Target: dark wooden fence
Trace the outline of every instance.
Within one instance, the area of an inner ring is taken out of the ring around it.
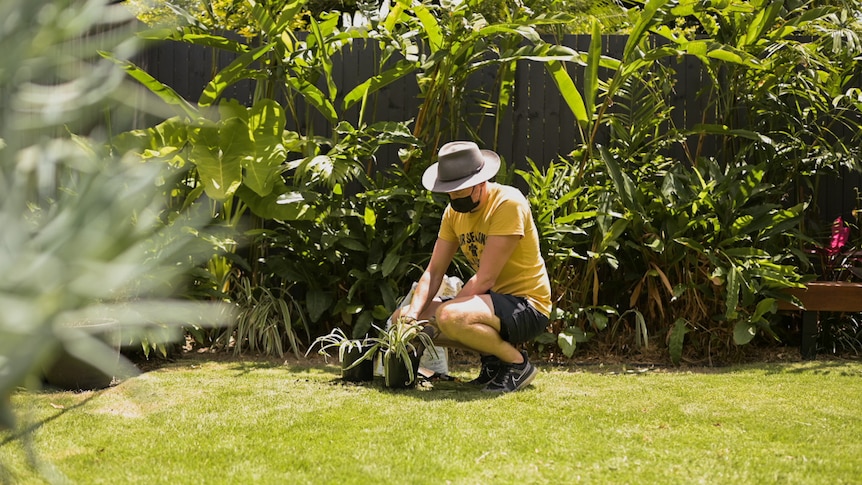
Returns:
[[[526,169],[528,157],[542,167],[573,150],[579,137],[574,116],[565,104],[551,78],[541,64],[525,61],[518,67],[513,107],[502,117],[500,132],[495,136],[493,118],[476,115],[471,118],[484,146],[496,150],[511,167]],[[190,45],[166,42],[150,48],[139,59],[140,66],[190,101],[196,101],[208,81],[231,61],[229,54]],[[673,65],[676,74],[674,96],[669,102],[673,104],[673,124],[680,129],[690,128],[703,121],[704,107],[697,93],[709,79],[704,76],[699,61],[687,55]],[[381,90],[370,117],[366,121],[406,121],[415,118],[422,100],[414,76],[408,77]],[[856,189],[862,184],[862,177],[856,172],[845,172],[840,176],[823,182],[819,192],[818,203],[822,220],[830,221],[839,215],[849,218],[857,203]],[[342,96],[354,86],[374,75],[378,64],[374,54],[376,47],[358,42],[335,58],[334,77]],[[468,92],[480,92],[493,86],[495,72],[488,70],[478,72],[469,79]],[[316,116],[308,127],[305,120],[293,120],[290,127],[306,134],[312,127],[315,133],[328,134],[332,129],[321,116]],[[244,103],[251,101],[253,87],[250,82],[241,82],[229,88],[224,95]],[[604,53],[619,58],[626,40],[625,36],[607,36],[603,38]],[[574,35],[565,37],[563,44],[581,51],[588,51],[590,36]],[[379,163],[387,167],[396,160],[396,147],[386,147],[378,155]],[[570,72],[577,86],[582,86],[583,67],[569,66]],[[353,107],[345,119],[358,118],[357,108]],[[466,132],[461,126],[458,137],[466,137]],[[683,160],[682,152],[670,155]]]

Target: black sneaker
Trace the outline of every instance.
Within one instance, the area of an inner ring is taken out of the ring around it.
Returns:
[[[524,362],[520,364],[509,364],[501,363],[501,367],[497,375],[483,390],[489,392],[513,392],[527,387],[533,380],[538,373],[538,369],[530,363],[525,352],[520,351],[524,358]]]
[[[485,386],[494,380],[500,368],[503,364],[500,359],[493,355],[483,355],[481,358],[481,369],[478,377],[466,383],[468,384],[481,387]]]

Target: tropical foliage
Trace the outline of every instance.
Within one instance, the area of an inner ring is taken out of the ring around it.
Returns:
[[[569,103],[582,125],[583,147],[570,157],[577,170],[553,165],[548,173],[577,173],[574,182],[550,181],[575,187],[588,187],[561,207],[554,201],[557,219],[568,223],[579,219],[591,237],[570,235],[560,248],[583,248],[572,261],[565,280],[579,283],[561,286],[561,305],[568,310],[582,308],[580,314],[568,314],[574,323],[559,334],[558,343],[567,355],[592,333],[603,332],[612,346],[645,345],[651,340],[666,342],[672,360],[680,361],[685,340],[695,356],[726,355],[761,331],[771,333],[770,318],[782,288],[801,284],[808,262],[800,250],[808,239],[802,231],[811,208],[814,175],[832,173],[840,166],[859,166],[859,104],[846,96],[857,96],[858,60],[834,66],[829,61],[836,39],[856,37],[845,30],[823,29],[836,19],[834,10],[772,2],[704,4],[696,2],[647,2],[620,58],[600,57],[600,30],[594,30],[582,100],[575,89],[568,90]],[[708,103],[701,119],[680,127],[672,115],[673,68],[667,61],[683,56],[698,58],[709,77],[698,95]],[[612,75],[601,80],[596,69],[610,66]],[[541,186],[542,174],[533,173],[531,187]],[[547,207],[544,198],[533,196],[539,208]],[[842,52],[842,56],[859,56],[859,49]],[[688,28],[672,28],[684,17]],[[616,332],[627,328],[627,337]]]
[[[20,385],[39,387],[42,369],[57,360],[60,350],[102,369],[117,361],[117,353],[78,323],[109,318],[122,328],[124,335],[146,339],[148,347],[181,336],[180,325],[212,326],[229,318],[226,308],[175,299],[183,290],[183,275],[200,262],[193,233],[208,221],[191,211],[176,212],[169,222],[165,217],[157,183],[166,183],[161,165],[141,164],[131,155],[107,146],[104,134],[112,127],[128,126],[128,111],[118,108],[111,98],[125,93],[122,72],[100,59],[94,48],[110,49],[118,54],[131,55],[136,47],[128,42],[133,33],[121,7],[110,7],[99,2],[71,3],[28,1],[2,2],[0,16],[15,20],[0,32],[5,55],[0,60],[0,196],[0,247],[0,301],[5,309],[0,316],[0,428],[13,426],[7,399]]]
[[[566,2],[526,2],[517,9],[506,2],[383,2],[379,5],[358,4],[355,10],[308,15],[310,1],[289,3],[243,2],[231,10],[235,23],[204,21],[199,12],[179,10],[180,26],[143,33],[143,38],[188,44],[233,56],[226,67],[216,68],[194,104],[131,63],[116,61],[176,111],[150,128],[117,136],[115,146],[144,142],[143,158],[187,174],[176,188],[179,208],[206,199],[225,234],[214,242],[208,293],[212,298],[249,302],[230,280],[287,292],[291,325],[278,327],[264,337],[298,349],[297,330],[314,333],[341,325],[359,337],[394,310],[398,296],[416,278],[433,241],[441,207],[416,181],[442,140],[465,136],[477,139],[480,123],[495,123],[493,146],[514,99],[516,74],[527,62],[542,65],[578,124],[578,148],[555,161],[501,176],[519,175],[527,184],[553,280],[557,306],[553,331],[538,342],[572,356],[578,344],[591,340],[625,352],[655,346],[666,349],[671,360],[729,357],[759,334],[772,335],[772,315],[783,288],[801,285],[812,274],[805,247],[817,222],[815,201],[821,178],[860,165],[859,5],[816,6],[808,1],[648,1],[628,9],[626,45],[618,55],[605,52],[606,33],[619,30],[619,15],[572,16],[560,7]],[[704,108],[696,119],[676,117],[674,74],[682,58],[697,62],[705,75],[697,97]],[[387,85],[415,78],[420,102],[414,117],[380,120],[376,108]],[[340,86],[334,73],[343,51],[362,48],[376,64],[373,76]],[[542,33],[562,33],[586,29],[592,41],[584,52],[561,45]],[[228,98],[230,86],[251,82],[254,94],[248,102]],[[237,348],[283,349],[283,345],[262,344],[256,336],[236,339]],[[301,17],[308,24],[305,32],[292,31]],[[477,76],[495,81],[477,86]]]

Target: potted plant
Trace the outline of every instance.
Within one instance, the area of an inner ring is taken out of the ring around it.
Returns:
[[[373,360],[374,354],[377,349],[374,340],[369,338],[355,339],[348,338],[340,328],[335,328],[331,333],[316,338],[305,355],[316,345],[320,345],[319,354],[329,357],[328,349],[337,348],[342,372],[342,380],[355,382],[372,381],[374,376],[374,365]]]
[[[378,349],[382,354],[385,386],[391,388],[409,388],[415,385],[418,372],[419,362],[423,349],[429,349],[436,354],[436,351],[431,336],[423,331],[423,322],[403,319],[399,319],[384,330],[377,327],[380,335],[374,340]]]
[[[72,322],[64,326],[62,331],[69,334],[66,346],[59,347],[54,357],[42,370],[42,379],[51,386],[66,390],[96,390],[108,387],[115,383],[138,374],[139,370],[121,354],[121,337],[119,324],[115,319],[94,319]],[[83,348],[92,356],[100,356],[102,366],[83,360],[66,349],[71,341],[78,349]]]

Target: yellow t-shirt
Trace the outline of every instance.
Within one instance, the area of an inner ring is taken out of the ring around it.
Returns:
[[[550,315],[551,303],[550,285],[544,261],[541,255],[538,235],[528,202],[524,196],[517,188],[488,182],[489,197],[481,211],[473,213],[458,213],[449,206],[445,209],[438,236],[442,239],[458,243],[470,265],[477,272],[487,236],[522,236],[513,253],[502,269],[492,291],[503,294],[508,294],[525,298],[535,308],[546,316]]]

